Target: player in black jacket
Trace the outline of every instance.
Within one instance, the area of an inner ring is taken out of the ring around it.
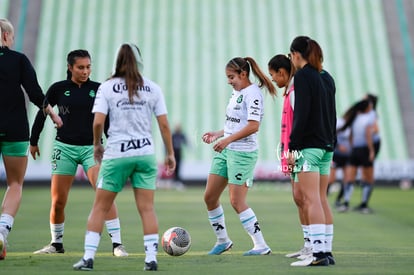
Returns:
[[[64,125],[57,130],[52,159],[51,201],[50,219],[51,243],[33,253],[38,254],[64,253],[63,243],[65,214],[65,208],[70,190],[77,171],[78,165],[82,165],[91,185],[95,188],[100,165],[94,161],[93,150],[93,133],[92,128],[94,117],[92,110],[96,93],[100,84],[89,79],[91,71],[91,59],[89,53],[85,50],[74,50],[67,55],[68,71],[67,80],[60,81],[52,84],[47,92],[46,97],[51,106],[57,106]],[[105,220],[107,229],[113,244],[113,255],[118,257],[129,256],[121,242],[120,223],[116,207],[114,203]],[[38,145],[39,136],[43,128],[45,119],[41,112],[38,112],[33,125],[30,140],[30,150],[33,158],[41,154]]]
[[[29,127],[24,92],[28,95],[29,100],[41,109],[40,112],[45,120],[45,114],[50,114],[57,127],[61,126],[61,120],[53,111],[50,105],[44,104],[44,95],[38,83],[35,71],[29,60],[24,54],[11,50],[14,40],[14,29],[11,23],[6,19],[0,19],[0,118],[0,155],[2,155],[7,181],[7,190],[4,196],[2,206],[2,212],[0,218],[0,260],[4,259],[6,255],[6,241],[9,233],[13,226],[14,220],[19,208],[22,196],[22,188],[28,160],[27,156],[29,144]]]
[[[332,255],[333,221],[332,213],[326,196],[327,190],[330,166],[332,159],[336,136],[335,82],[328,72],[322,69],[323,55],[322,50],[316,41],[306,36],[299,36],[294,39],[290,48],[292,62],[297,69],[294,80],[295,96],[293,123],[289,146],[290,153],[289,164],[293,166],[294,179],[304,197],[304,210],[309,227],[309,235],[313,253],[290,265],[294,266],[311,266],[336,264]]]

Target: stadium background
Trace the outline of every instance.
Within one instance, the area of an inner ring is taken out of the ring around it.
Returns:
[[[66,56],[69,51],[80,48],[88,49],[92,56],[92,80],[103,81],[110,75],[116,48],[123,42],[134,42],[141,48],[145,65],[144,74],[160,84],[165,94],[171,127],[180,122],[189,139],[190,147],[184,150],[183,179],[188,182],[203,181],[206,177],[212,155],[211,146],[200,143],[203,132],[222,128],[225,107],[231,91],[224,73],[224,67],[228,60],[236,56],[253,56],[266,73],[268,60],[276,54],[288,52],[291,40],[298,35],[309,35],[320,43],[324,51],[324,67],[334,76],[337,87],[337,108],[339,116],[354,102],[362,98],[367,91],[379,95],[378,109],[382,139],[381,150],[375,168],[376,177],[380,180],[389,181],[414,178],[414,125],[412,121],[414,117],[414,0],[209,0],[12,0],[0,0],[0,17],[9,19],[15,26],[15,49],[26,53],[37,71],[39,82],[45,92],[52,83],[66,78]],[[284,179],[278,171],[278,163],[275,152],[279,137],[282,96],[273,100],[266,95],[265,116],[259,135],[260,148],[259,160],[256,170],[256,179],[264,180]],[[55,133],[53,126],[48,120],[40,140],[41,158],[37,162],[30,159],[26,179],[30,181],[46,180],[50,178],[49,158]],[[162,161],[163,153],[162,142],[156,128],[157,158]],[[30,103],[29,107],[29,120],[33,121],[36,110]],[[4,180],[4,170],[0,165],[0,179]],[[79,171],[77,179],[84,180],[83,172]]]

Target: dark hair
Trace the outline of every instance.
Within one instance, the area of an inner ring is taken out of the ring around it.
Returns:
[[[290,47],[290,51],[293,52],[299,52],[302,56],[309,64],[320,72],[321,70],[322,72],[323,54],[322,49],[316,41],[307,36],[297,36],[292,42]]]
[[[138,96],[138,88],[144,86],[144,81],[142,76],[139,71],[138,66],[138,62],[134,54],[132,47],[136,47],[139,50],[135,45],[123,44],[120,48],[116,60],[116,64],[115,71],[112,77],[119,77],[124,78],[128,89],[128,95],[131,104],[133,101],[133,96],[136,95]]]
[[[268,63],[268,68],[273,70],[276,72],[280,69],[282,68],[286,70],[289,75],[289,81],[293,76],[295,72],[295,69],[289,57],[285,55],[281,54],[275,55],[277,56],[272,57]],[[287,89],[289,82],[285,86],[284,96],[286,95]]]
[[[91,59],[89,52],[87,50],[79,49],[78,50],[74,50],[70,52],[69,53],[67,56],[67,64],[71,66],[73,66],[75,63],[77,58],[87,58]],[[72,77],[72,75],[69,69],[67,69],[67,80],[70,80]]]
[[[374,95],[375,94],[368,93],[366,97],[372,104],[374,110],[376,110],[376,108],[378,100],[378,96]]]
[[[243,72],[244,71],[246,72],[248,77],[249,77],[250,73],[250,66],[254,74],[258,79],[259,81],[258,85],[261,89],[264,85],[272,96],[276,96],[277,95],[277,91],[275,87],[273,85],[271,81],[261,70],[254,59],[251,57],[235,57],[228,62],[226,66],[227,69],[231,69],[239,74]]]
[[[344,113],[343,117],[345,121],[345,124],[337,131],[339,132],[343,131],[350,126],[351,126],[355,119],[358,113],[361,112],[365,111],[369,106],[370,102],[371,103],[368,99],[365,99],[357,102],[353,105]]]

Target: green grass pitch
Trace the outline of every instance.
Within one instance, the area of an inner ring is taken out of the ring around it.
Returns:
[[[227,190],[221,198],[225,212],[228,231],[234,243],[233,250],[218,256],[210,256],[206,255],[215,242],[215,237],[209,225],[203,201],[203,188],[191,187],[181,191],[173,190],[158,190],[156,194],[156,207],[159,221],[160,235],[169,227],[180,226],[188,230],[192,238],[192,247],[185,255],[178,257],[168,256],[159,246],[158,261],[161,274],[287,274],[412,274],[412,260],[414,256],[414,191],[381,187],[374,190],[371,206],[376,213],[367,215],[354,212],[342,213],[334,213],[335,222],[334,253],[337,262],[336,266],[322,267],[290,267],[291,259],[285,258],[284,254],[299,249],[302,244],[302,234],[298,221],[296,209],[292,200],[289,185],[282,183],[256,183],[248,195],[248,202],[255,212],[259,220],[266,240],[273,251],[271,256],[243,257],[241,253],[252,248],[251,240],[242,227],[236,214],[229,204]],[[91,208],[94,194],[91,188],[74,187],[71,191],[67,207],[64,238],[65,254],[51,255],[35,255],[31,253],[50,242],[49,222],[50,190],[45,187],[35,188],[25,187],[23,195],[23,201],[10,236],[6,260],[0,262],[0,274],[75,274],[71,267],[83,254],[83,244],[87,217]],[[123,242],[130,254],[128,258],[116,258],[112,256],[110,240],[105,229],[95,261],[93,274],[135,274],[143,272],[144,257],[141,224],[135,206],[131,189],[127,187],[118,195],[117,202],[122,228]],[[357,187],[352,200],[353,207],[359,202],[360,192]],[[336,193],[330,195],[331,204]]]

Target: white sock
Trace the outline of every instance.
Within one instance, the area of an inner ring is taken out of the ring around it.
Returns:
[[[310,224],[309,227],[309,234],[310,240],[312,244],[312,252],[315,253],[324,252],[325,246],[325,232],[326,232],[325,228],[325,224]]]
[[[332,247],[334,231],[334,227],[333,224],[328,224],[326,225],[325,238],[325,252],[332,252]]]
[[[156,256],[157,256],[158,248],[159,237],[158,234],[151,234],[147,235],[144,235],[143,241],[144,239],[145,257],[145,261],[146,263],[150,263],[152,261],[157,261]]]
[[[86,260],[91,258],[94,259],[95,257],[96,252],[98,248],[101,237],[101,234],[97,232],[87,231],[85,235],[84,252],[83,260],[84,259]]]
[[[5,238],[7,239],[7,237],[13,226],[14,221],[14,217],[8,214],[1,214],[0,219],[0,229],[4,229],[1,231]]]
[[[259,224],[255,215],[255,214],[251,208],[249,208],[239,214],[239,217],[242,224],[247,233],[250,235],[254,244],[254,248],[252,249],[259,249],[266,248],[267,246],[266,242],[264,240]]]
[[[54,224],[50,223],[51,241],[51,243],[63,243],[64,225],[64,223],[56,224]]]
[[[210,223],[210,224],[214,231],[217,237],[217,242],[220,243],[224,243],[230,241],[229,237],[228,236],[225,224],[225,218],[223,209],[221,205],[214,210],[208,211],[208,216]]]
[[[309,238],[309,225],[301,225],[302,227],[304,242],[304,247],[307,248],[311,248],[312,246],[312,245]]]
[[[107,230],[108,233],[112,241],[112,243],[115,243],[122,244],[121,239],[121,229],[120,222],[119,218],[117,218],[110,220],[106,220],[105,223]]]

